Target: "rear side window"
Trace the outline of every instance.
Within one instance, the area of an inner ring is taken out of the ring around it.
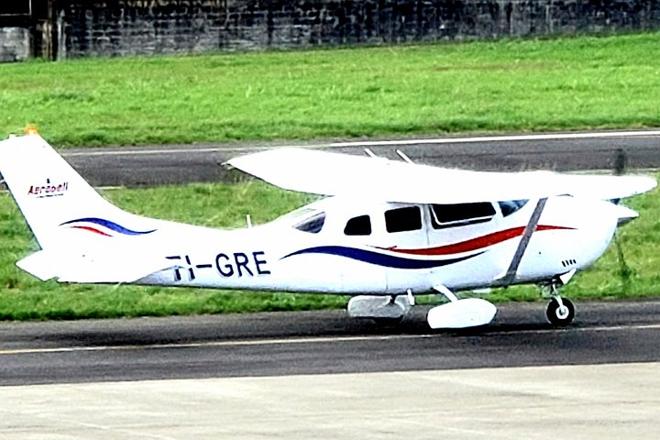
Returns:
[[[422,228],[421,212],[419,207],[415,206],[400,208],[389,210],[385,212],[386,230],[391,233],[418,230]]]
[[[478,203],[471,203],[447,205],[443,205],[435,204],[431,205],[432,226],[436,229],[448,227],[486,222],[490,220],[495,214],[495,209],[491,203],[483,202]]]
[[[350,219],[347,223],[344,230],[344,235],[355,236],[361,236],[370,235],[372,231],[370,217],[367,215],[362,215]]]
[[[295,225],[295,228],[303,232],[316,233],[320,232],[322,230],[325,220],[326,216],[324,212],[319,212],[313,216]]]

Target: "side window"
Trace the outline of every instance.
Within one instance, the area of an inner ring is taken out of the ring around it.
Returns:
[[[319,212],[313,216],[295,225],[295,228],[303,232],[316,233],[320,232],[322,230],[326,217],[324,212]]]
[[[498,203],[502,212],[503,217],[507,217],[520,209],[529,201],[527,200],[512,200],[508,201],[502,201]]]
[[[431,210],[432,224],[435,229],[486,222],[490,220],[495,215],[496,211],[491,203],[483,202],[479,203],[471,203],[448,205],[443,205],[435,204],[431,205]]]
[[[419,207],[415,206],[399,208],[386,211],[385,214],[386,230],[391,233],[398,232],[418,230],[422,228],[421,212]]]
[[[344,230],[344,235],[355,236],[361,236],[370,235],[372,231],[370,218],[367,214],[349,219],[347,223]]]

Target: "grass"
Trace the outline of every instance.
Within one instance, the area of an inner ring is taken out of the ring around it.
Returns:
[[[660,32],[616,36],[521,40],[283,52],[70,60],[56,63],[34,62],[0,65],[0,139],[12,132],[20,132],[29,123],[36,124],[44,137],[59,146],[129,145],[133,144],[376,136],[470,132],[519,131],[660,126]]]
[[[36,248],[19,213],[8,194],[0,194],[0,320],[98,318],[151,315],[155,316],[212,313],[316,309],[345,307],[346,297],[328,295],[238,292],[198,289],[184,289],[126,286],[60,285],[54,282],[43,283],[15,268],[15,262]],[[179,187],[110,190],[105,193],[112,201],[133,212],[202,225],[231,227],[243,225],[248,212],[256,222],[264,222],[307,202],[306,196],[276,189],[255,181],[233,185],[215,184],[198,184]],[[642,216],[620,231],[618,240],[624,252],[625,265],[618,254],[613,245],[594,267],[578,275],[563,291],[566,295],[580,300],[660,296],[660,189],[630,200],[629,206],[639,211]],[[488,299],[498,301],[531,301],[540,298],[535,287],[522,286],[495,290]],[[437,302],[437,298],[427,298],[424,302]]]

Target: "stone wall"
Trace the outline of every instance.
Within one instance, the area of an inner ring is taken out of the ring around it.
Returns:
[[[30,32],[27,28],[13,27],[0,27],[0,62],[19,61],[25,60],[29,57],[31,52],[30,37]]]
[[[42,8],[44,18],[33,27],[35,34],[32,39],[37,48],[32,52],[55,58],[90,56],[108,56],[225,50],[241,50],[407,42],[495,38],[507,36],[613,32],[660,28],[660,0],[32,0],[33,8]],[[21,34],[17,39],[21,44],[24,40]]]

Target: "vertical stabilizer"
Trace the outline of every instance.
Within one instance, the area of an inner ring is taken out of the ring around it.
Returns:
[[[71,241],[76,238],[82,242],[101,239],[115,232],[123,234],[143,234],[150,225],[149,219],[130,214],[105,201],[40,135],[30,134],[23,136],[10,138],[0,142],[0,171],[8,188],[42,249],[59,245],[59,247],[72,245]],[[86,235],[73,235],[64,231],[87,231]]]

